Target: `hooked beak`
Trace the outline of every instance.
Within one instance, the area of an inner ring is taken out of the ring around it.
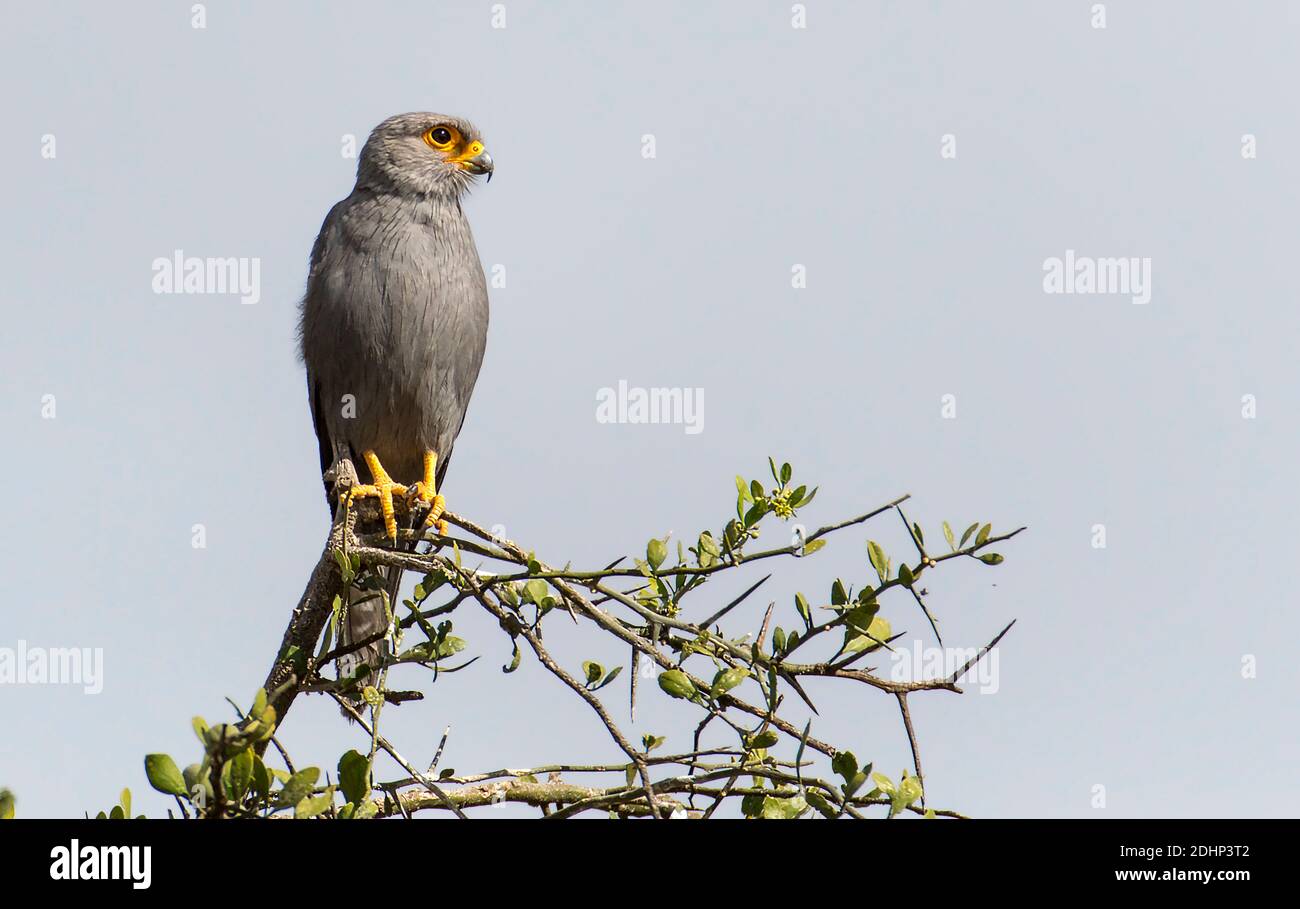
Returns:
[[[462,168],[475,175],[487,175],[487,182],[490,182],[494,171],[494,165],[491,155],[484,149],[477,154],[460,162]]]

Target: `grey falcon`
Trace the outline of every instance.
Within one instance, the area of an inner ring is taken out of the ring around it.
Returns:
[[[389,537],[397,538],[392,496],[412,494],[429,509],[424,525],[445,534],[444,501],[439,492],[484,356],[489,316],[486,280],[461,199],[479,175],[493,176],[494,166],[477,129],[463,118],[423,112],[393,116],[374,128],[361,152],[354,190],[329,211],[313,247],[298,333],[328,501],[332,500],[334,468],[341,457],[368,468],[372,483],[354,487],[351,497],[378,497]],[[339,623],[339,644],[346,645],[386,631],[389,620],[381,598],[352,591],[346,620]],[[339,661],[340,678],[364,663],[373,670],[383,649],[380,640]],[[395,596],[401,570],[391,570],[389,596]]]

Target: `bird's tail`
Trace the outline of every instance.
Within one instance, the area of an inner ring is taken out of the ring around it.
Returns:
[[[369,685],[378,686],[379,668],[388,652],[390,640],[390,615],[380,588],[387,592],[389,604],[395,603],[402,576],[402,569],[390,566],[381,577],[383,584],[363,587],[355,584],[349,589],[346,613],[341,617],[339,625],[339,647],[347,647],[361,641],[369,641],[365,645],[349,653],[341,655],[336,662],[338,677],[343,680],[358,672],[364,663],[368,670],[358,681],[352,700],[360,700],[360,690]]]

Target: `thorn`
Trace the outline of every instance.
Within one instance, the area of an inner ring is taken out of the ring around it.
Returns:
[[[729,603],[716,613],[705,621],[701,623],[699,627],[706,629],[714,624],[733,608],[738,605],[771,577],[769,573],[746,590],[735,599]]]

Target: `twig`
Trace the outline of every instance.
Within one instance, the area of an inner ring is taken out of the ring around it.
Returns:
[[[925,783],[921,764],[919,747],[909,711],[906,692],[898,692],[896,696],[900,709],[911,749],[916,776],[921,787],[921,801],[924,806],[925,794]]]
[[[415,779],[438,798],[442,804],[461,819],[466,819],[465,815],[451,800],[443,789],[409,764],[377,730],[372,730],[363,718],[346,699],[333,692],[328,692],[336,702],[362,729],[368,735],[405,770]]]

